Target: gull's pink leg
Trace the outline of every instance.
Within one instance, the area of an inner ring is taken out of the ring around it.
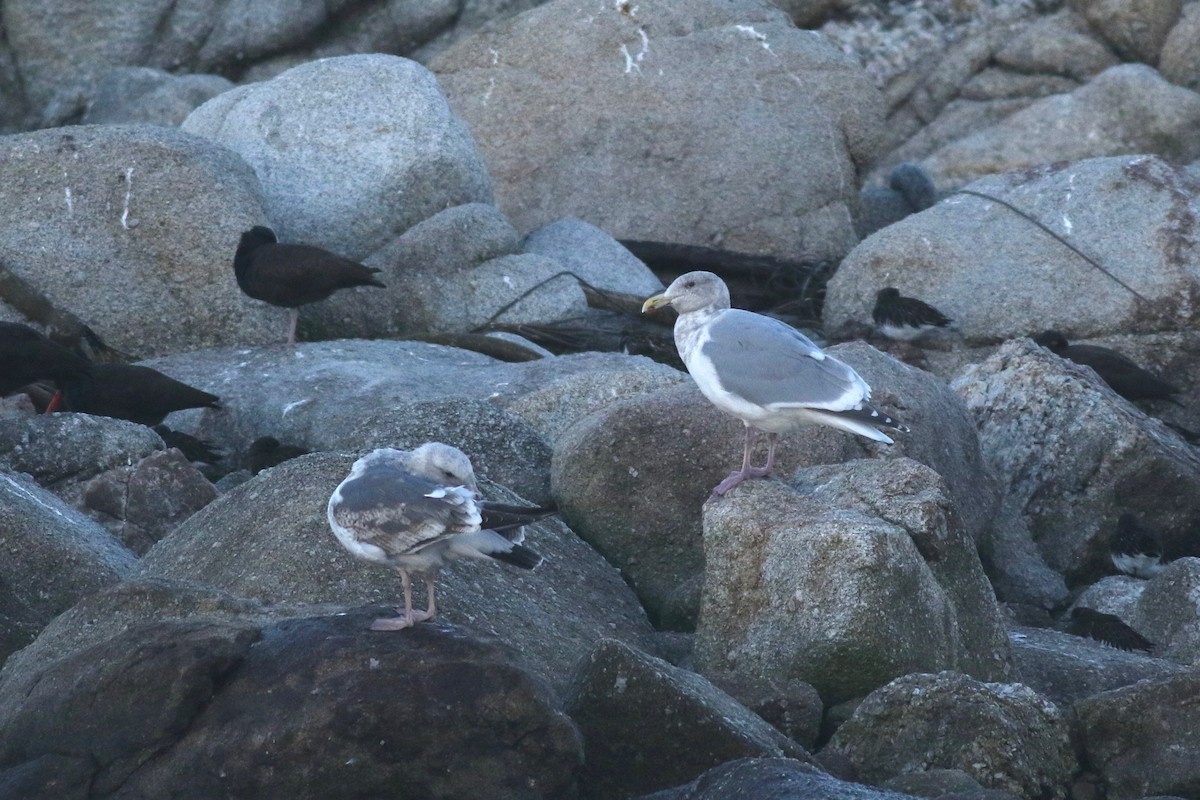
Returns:
[[[401,574],[405,606],[403,614],[397,617],[376,619],[369,628],[375,631],[392,631],[412,627],[416,623],[429,618],[426,612],[415,611],[412,607],[411,582],[408,572],[404,570],[398,570]]]
[[[298,322],[299,311],[298,308],[292,308],[289,312],[289,334],[287,344],[289,346],[294,346],[296,343],[296,333]]]
[[[435,587],[436,575],[430,574],[425,579],[427,587],[428,597],[427,609],[424,618],[426,620],[431,619],[437,615],[437,609],[435,599]]]
[[[719,497],[723,495],[747,479],[766,477],[770,475],[774,465],[776,447],[778,440],[778,433],[768,433],[768,452],[766,465],[762,467],[751,467],[751,457],[753,428],[747,426],[742,470],[733,472],[714,488],[712,494]]]
[[[722,496],[748,478],[755,477],[756,470],[751,465],[751,453],[753,442],[753,433],[754,429],[747,425],[745,439],[742,469],[731,473],[713,489],[712,494],[716,496]]]

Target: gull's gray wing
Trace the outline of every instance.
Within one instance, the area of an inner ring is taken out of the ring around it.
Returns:
[[[710,324],[700,347],[700,356],[708,360],[722,387],[727,391],[759,406],[796,406],[838,411],[852,409],[870,397],[870,388],[852,368],[821,351],[812,341],[795,329],[776,319],[738,309],[731,309],[716,316]]]
[[[354,532],[358,541],[378,547],[391,556],[411,553],[446,536],[471,532],[479,529],[480,515],[471,491],[461,487],[445,487],[427,479],[415,476],[393,464],[377,463],[370,466],[358,477],[343,483],[339,490],[340,497],[330,510],[336,524]]]

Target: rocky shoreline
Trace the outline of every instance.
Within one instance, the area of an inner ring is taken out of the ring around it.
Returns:
[[[1200,2],[924,2],[625,0],[280,4],[100,8],[67,0],[10,0],[0,11],[0,315],[55,333],[73,319],[121,354],[220,398],[220,406],[177,411],[166,422],[222,451],[217,464],[193,462],[143,424],[77,413],[39,414],[24,393],[0,402],[0,800],[179,798],[940,798],[944,800],[1200,798],[1200,464],[1197,214],[1200,208]],[[674,358],[668,327],[636,310],[676,275],[630,253],[650,242],[729,264],[735,299],[799,324],[874,387],[873,402],[911,427],[890,446],[820,427],[783,436],[777,476],[709,497],[741,455],[743,426],[708,403]],[[358,454],[443,440],[468,453],[488,500],[556,505],[560,516],[528,526],[527,541],[546,561],[533,571],[457,563],[439,581],[439,618],[396,632],[367,629],[400,600],[398,576],[354,562],[331,533],[324,506]],[[231,268],[239,235],[256,224],[377,269],[380,283],[304,307],[296,347],[280,344],[286,312],[242,295]],[[1096,374],[1030,341],[1046,329],[1118,350],[1180,389],[1176,401],[1127,402]],[[911,345],[879,336],[871,307],[885,285],[932,303],[955,324]],[[1112,557],[1120,519],[1132,520],[1157,549],[1149,578],[1120,574]],[[297,456],[263,468],[262,436]],[[808,269],[803,298],[777,288]]]

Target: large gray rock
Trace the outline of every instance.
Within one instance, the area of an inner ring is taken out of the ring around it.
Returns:
[[[1059,709],[1024,685],[1009,683],[982,683],[960,674],[944,672],[937,674],[913,674],[898,679],[870,694],[834,735],[827,749],[848,758],[866,782],[878,783],[903,773],[923,771],[932,767],[961,769],[986,787],[1008,791],[1028,800],[1060,800],[1065,797],[1068,782],[1078,768],[1069,740],[1067,723]]]
[[[598,289],[624,293],[642,297],[661,292],[664,288],[661,281],[635,256],[606,232],[582,220],[569,218],[549,223],[530,233],[522,242],[524,252],[539,254],[556,260],[564,270],[568,270]]]
[[[150,550],[139,563],[134,576],[196,583],[272,605],[342,607],[401,602],[400,578],[395,572],[355,560],[341,547],[328,526],[325,506],[336,485],[348,474],[353,456],[322,452],[288,461],[259,475],[211,503]],[[550,521],[528,528],[526,544],[546,557],[546,562],[531,573],[498,563],[461,562],[444,571],[438,582],[440,616],[451,625],[468,625],[475,631],[501,637],[518,649],[532,669],[561,689],[577,663],[601,636],[636,642],[651,630],[640,607],[617,573],[561,523]],[[490,498],[503,502],[522,502],[498,487],[484,488]],[[168,605],[159,615],[171,613]]]
[[[1107,797],[1113,800],[1133,800],[1151,795],[1175,795],[1193,797],[1200,780],[1200,716],[1194,712],[1200,700],[1200,675],[1193,673],[1142,682],[1091,697],[1075,704],[1086,762],[1102,777]]]
[[[232,256],[241,231],[262,219],[260,187],[253,173],[237,155],[202,138],[155,126],[103,126],[64,127],[0,139],[0,205],[7,210],[0,220],[0,245],[6,269],[33,286],[51,305],[84,319],[109,345],[141,357],[221,344],[262,344],[279,338],[272,312],[243,296],[232,277]]]
[[[912,796],[866,786],[837,779],[799,761],[780,758],[742,758],[711,769],[688,784],[643,796],[636,800],[727,800],[734,797],[744,800],[875,800],[905,800]]]
[[[912,672],[955,669],[988,681],[1009,677],[1008,646],[998,608],[971,541],[942,481],[930,469],[908,459],[888,459],[800,469],[791,486],[757,481],[704,506],[704,588],[693,656],[698,669],[778,679],[792,676],[811,683],[829,705],[864,695],[896,677]]]
[[[109,8],[76,0],[18,0],[4,4],[3,20],[28,98],[47,126],[73,120],[94,94],[95,84],[115,66],[148,66],[162,69],[239,74],[261,67],[274,72],[280,60],[304,61],[323,56],[359,52],[405,53],[454,27],[463,4],[446,0],[402,0],[381,4],[350,0],[329,4],[297,4],[283,0],[262,0],[250,6],[203,0],[180,6],[143,0]],[[480,9],[474,8],[465,24],[481,25]],[[482,17],[504,10],[498,7],[483,10]]]
[[[1169,34],[1161,52],[1159,70],[1167,80],[1195,91],[1200,90],[1200,6],[1189,2],[1183,9],[1182,17]]]
[[[725,761],[748,756],[788,757],[804,761],[811,760],[802,748],[700,676],[674,666],[614,640],[602,640],[582,664],[565,702],[565,710],[582,732],[587,759],[580,780],[585,798],[625,798],[649,791],[671,787]]]
[[[841,257],[856,241],[849,209],[857,202],[857,171],[874,160],[882,133],[880,98],[856,63],[823,38],[795,29],[786,14],[763,0],[674,0],[647,5],[555,0],[459,42],[430,62],[456,111],[470,124],[490,169],[500,207],[519,229],[529,231],[568,215],[584,219],[620,239],[670,241],[782,256]]]
[[[1191,292],[1200,276],[1200,257],[1190,248],[1186,221],[1200,212],[1200,184],[1183,170],[1151,155],[1093,159],[1075,163],[1060,163],[980,180],[967,188],[1006,201],[1071,241],[1087,242],[1086,253],[1149,301],[1149,306],[1048,235],[1034,235],[1029,221],[1000,205],[975,196],[956,196],[884,229],[854,249],[828,283],[824,315],[825,333],[835,337],[867,327],[878,287],[892,285],[935,306],[954,319],[967,340],[989,341],[1036,334],[1047,328],[1060,328],[1079,340],[1114,333],[1147,333],[1163,329],[1164,318],[1174,327],[1196,324],[1196,310],[1178,305],[1176,297]]]
[[[1186,531],[1185,523],[1200,514],[1200,458],[1180,437],[1115,394],[1089,370],[1062,359],[1024,339],[1007,342],[990,358],[965,370],[952,384],[978,421],[982,451],[1005,489],[1004,504],[1024,517],[1047,563],[1068,577],[1068,583],[1089,582],[1112,572],[1108,546],[1114,519],[1126,511],[1166,524],[1162,527]]]
[[[80,796],[163,797],[178,793],[181,774],[193,795],[316,798],[572,797],[582,752],[578,732],[558,710],[550,689],[522,669],[502,644],[430,626],[383,637],[367,630],[370,612],[258,624],[181,620],[142,623],[78,652],[25,671],[6,670],[0,685],[0,762],[0,782],[17,772],[26,800]]]
[[[0,660],[28,644],[46,623],[72,606],[83,596],[120,580],[133,569],[136,558],[107,531],[28,479],[11,473],[0,472],[0,549],[6,554],[0,561]]]
[[[1200,558],[1185,557],[1168,564],[1162,572],[1146,582],[1136,600],[1127,611],[1129,623],[1156,644],[1155,654],[1165,659],[1200,667]]]
[[[1200,94],[1170,83],[1149,66],[1127,63],[1108,69],[1074,92],[1046,97],[1017,112],[996,125],[940,148],[921,162],[939,187],[959,187],[985,175],[1033,168],[1040,164],[1128,154],[1153,154],[1170,161],[1187,163],[1200,155]]]
[[[1178,21],[1184,0],[1068,0],[1068,6],[1082,15],[1096,32],[1124,59],[1157,65],[1159,54],[1169,33]]]
[[[41,485],[52,489],[64,484],[84,482],[112,469],[128,465],[163,449],[163,442],[156,433],[144,425],[122,420],[79,413],[60,413],[0,418],[0,470],[27,473]]]
[[[218,75],[188,75],[176,76],[158,69],[146,67],[126,67],[113,70],[98,81],[95,94],[81,120],[81,124],[149,124],[178,127],[194,109],[206,101],[234,86],[232,82]]]
[[[320,246],[359,261],[417,223],[450,205],[491,201],[491,183],[465,124],[451,112],[431,72],[409,59],[376,54],[325,59],[297,66],[266,82],[240,86],[205,103],[184,120],[183,130],[209,138],[239,153],[258,175],[263,187],[264,208],[281,241],[297,241]]]

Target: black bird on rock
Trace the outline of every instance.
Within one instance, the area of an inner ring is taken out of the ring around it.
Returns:
[[[180,382],[152,368],[136,365],[109,363],[92,364],[92,376],[59,382],[62,389],[67,410],[124,419],[150,426],[160,424],[168,413],[182,409],[207,407],[220,408],[217,396]]]
[[[215,465],[222,459],[222,453],[212,442],[180,431],[176,431],[161,424],[153,425],[153,430],[162,438],[167,447],[173,447],[181,451],[185,458],[193,462],[202,462]]]
[[[39,381],[52,380],[59,384],[64,381],[85,378],[92,374],[93,363],[53,341],[33,328],[19,323],[0,322],[0,397],[9,394],[24,386]]]
[[[1163,549],[1157,532],[1144,523],[1140,522],[1134,514],[1126,512],[1119,517],[1117,527],[1110,541],[1110,557],[1115,567],[1121,572],[1135,577],[1148,579],[1158,574],[1165,566],[1162,561]]]
[[[896,287],[887,287],[878,291],[872,315],[875,323],[881,333],[889,338],[902,341],[911,341],[932,330],[946,327],[951,324],[952,320],[930,305],[918,299],[901,295]]]
[[[381,271],[341,257],[321,248],[300,244],[279,244],[275,232],[264,226],[256,226],[242,234],[233,260],[237,284],[246,295],[273,305],[290,309],[288,345],[294,345],[300,306],[324,300],[337,290],[361,286],[386,287],[373,276]]]
[[[310,453],[310,451],[299,446],[281,443],[277,438],[270,436],[263,436],[254,440],[247,449],[246,457],[251,475],[256,475],[265,469],[276,466],[288,460]]]
[[[1149,652],[1155,645],[1128,625],[1118,616],[1101,612],[1082,606],[1078,606],[1071,610],[1071,619],[1065,631],[1074,635],[1093,639],[1118,649],[1129,651],[1142,651]]]
[[[1091,368],[1117,393],[1130,401],[1147,400],[1163,400],[1182,405],[1172,397],[1180,392],[1179,388],[1149,372],[1124,355],[1109,348],[1093,345],[1070,344],[1063,334],[1056,330],[1047,330],[1033,339],[1036,343],[1048,349],[1061,357]]]

